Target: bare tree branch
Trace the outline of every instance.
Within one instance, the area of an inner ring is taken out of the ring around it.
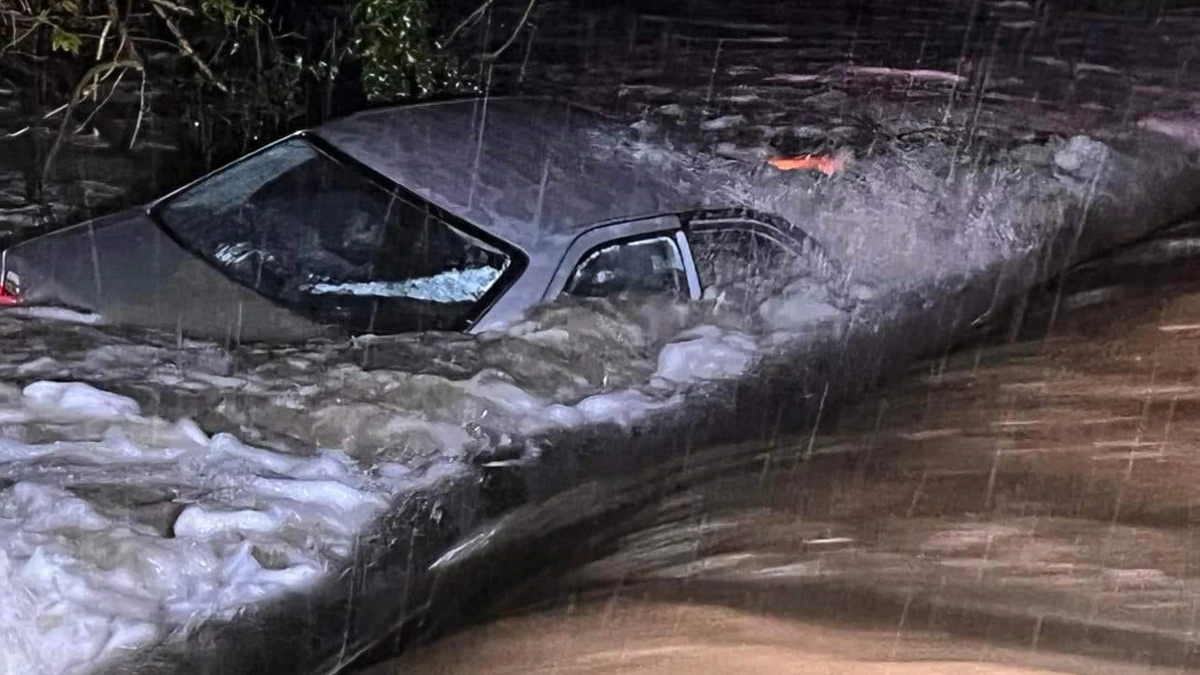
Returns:
[[[474,24],[492,4],[494,0],[486,0],[480,5],[474,11],[460,22],[450,33],[446,38],[444,44],[448,44],[453,41],[458,34],[463,30]]]
[[[178,42],[180,53],[191,60],[206,78],[223,93],[229,93],[228,87],[217,78],[207,64],[197,54],[174,20],[170,18],[158,3],[152,4],[154,10],[165,23]]]
[[[97,48],[96,59],[98,62],[102,57],[108,35],[113,25],[111,20],[105,22],[105,25],[99,37]]]
[[[146,109],[146,97],[145,93],[146,83],[146,72],[143,68],[141,72],[142,77],[139,95],[139,106],[138,115],[130,139],[128,148],[131,150],[134,148],[144,117]]]
[[[170,11],[188,16],[195,16],[195,12],[191,8],[171,2],[167,0],[147,0],[152,4]]]
[[[44,186],[48,183],[55,159],[65,138],[67,130],[71,122],[71,116],[75,107],[80,100],[91,79],[107,75],[119,68],[131,68],[139,70],[143,70],[143,64],[135,58],[119,59],[109,62],[95,65],[86,72],[78,81],[66,108],[54,142],[43,165],[40,184]]]
[[[73,133],[77,134],[83,131],[90,123],[97,113],[105,107],[115,93],[123,78],[128,69],[122,69],[118,75],[116,80],[112,85],[108,94],[104,100],[94,107],[85,120],[77,126]]]
[[[41,20],[35,20],[32,26],[23,33],[17,35],[17,21],[14,15],[13,22],[13,31],[14,35],[10,42],[0,49],[0,57],[9,51],[14,48],[35,32],[35,31],[45,23]]]
[[[517,25],[508,39],[503,45],[495,51],[489,54],[484,54],[481,58],[486,61],[493,61],[497,59],[513,44],[530,17],[532,11],[538,0],[530,0],[524,12]]]

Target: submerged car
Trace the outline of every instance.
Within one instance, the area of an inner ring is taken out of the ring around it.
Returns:
[[[431,103],[368,111],[285,137],[142,208],[104,217],[24,242],[5,251],[0,266],[4,305],[57,305],[98,315],[103,323],[165,329],[192,336],[238,341],[299,340],[334,333],[394,333],[425,330],[477,332],[505,325],[531,306],[566,294],[581,298],[650,293],[697,301],[711,285],[809,263],[817,246],[803,231],[777,217],[711,201],[712,189],[698,173],[670,171],[649,152],[619,141],[618,126],[579,106],[541,99],[494,98]]]

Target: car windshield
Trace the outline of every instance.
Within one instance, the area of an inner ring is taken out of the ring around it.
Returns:
[[[157,207],[158,221],[179,240],[238,281],[283,304],[309,312],[319,320],[368,331],[458,330],[467,326],[511,264],[512,257],[446,221],[440,211],[411,194],[386,190],[358,169],[338,161],[299,136],[274,145],[185,190]]]

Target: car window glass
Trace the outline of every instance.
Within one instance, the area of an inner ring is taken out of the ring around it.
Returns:
[[[601,297],[631,294],[665,294],[680,298],[687,297],[687,279],[678,245],[671,236],[659,236],[602,247],[587,255],[576,268],[566,286],[566,294],[578,297]]]
[[[759,300],[779,289],[790,279],[804,272],[803,260],[791,250],[763,233],[745,227],[729,226],[696,229],[689,233],[688,239],[701,284],[707,295],[710,289],[742,288]]]
[[[511,261],[506,254],[442,220],[428,204],[385,189],[355,170],[322,153],[301,138],[279,144],[232,167],[170,200],[159,213],[164,225],[227,274],[277,300],[309,307],[332,307],[338,311],[370,302],[371,322],[379,318],[375,301],[388,302],[396,311],[383,313],[385,318],[405,313],[422,317],[420,328],[457,328],[468,319],[474,307],[505,271]]]

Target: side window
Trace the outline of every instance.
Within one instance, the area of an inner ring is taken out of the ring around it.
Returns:
[[[665,294],[679,298],[687,298],[687,278],[680,251],[674,239],[667,235],[604,246],[585,256],[575,269],[565,288],[565,293],[577,297],[602,297],[626,294]]]
[[[777,291],[791,279],[805,271],[803,259],[793,251],[764,233],[746,227],[726,226],[695,227],[687,236],[705,297],[730,289],[741,289],[760,300]]]

